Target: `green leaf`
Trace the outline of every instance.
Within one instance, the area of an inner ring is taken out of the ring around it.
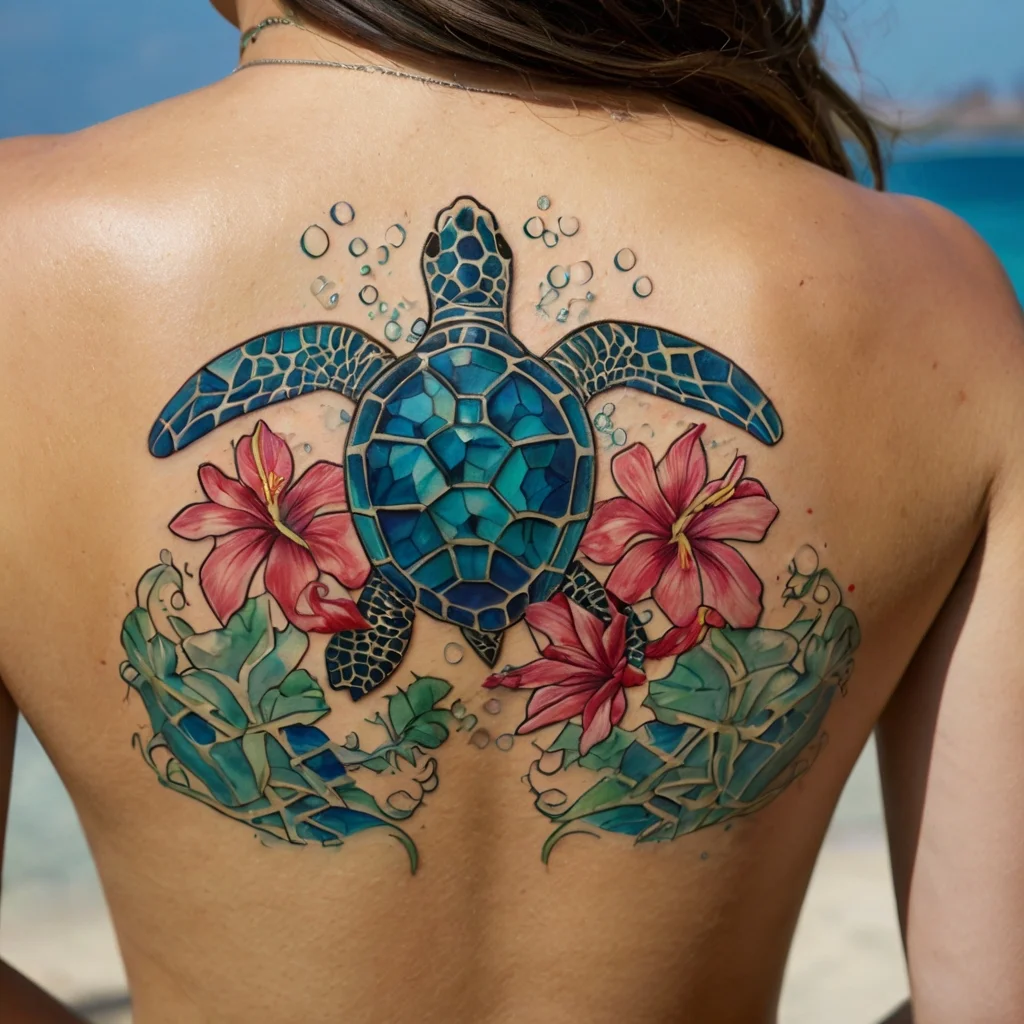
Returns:
[[[400,690],[390,697],[388,703],[388,716],[394,733],[400,736],[408,730],[416,718],[433,710],[437,703],[450,693],[452,687],[446,681],[429,677],[418,678],[406,691]]]
[[[264,791],[270,778],[270,767],[267,750],[266,734],[257,732],[249,732],[242,737],[242,747],[244,754],[250,765],[256,781],[257,788],[260,792]]]
[[[287,724],[312,724],[329,713],[330,709],[323,692],[316,680],[306,670],[297,670],[288,675],[279,686],[267,691],[260,702],[258,718],[262,723]]]
[[[612,731],[608,738],[596,745],[585,755],[580,758],[579,763],[581,767],[591,770],[618,769],[621,765],[624,753],[634,740],[634,734],[618,727],[613,727]]]

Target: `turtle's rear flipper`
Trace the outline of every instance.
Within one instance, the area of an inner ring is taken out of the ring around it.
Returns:
[[[395,357],[382,345],[353,328],[335,324],[315,323],[294,326],[252,339],[218,356],[189,379],[166,405],[148,435],[151,455],[163,458],[191,444],[225,422],[265,406],[317,390],[331,390],[356,401],[369,383]]]
[[[609,596],[603,585],[578,561],[573,561],[569,567],[560,591],[571,601],[596,615],[606,623],[611,621]],[[626,615],[626,652],[628,660],[634,667],[643,669],[644,655],[648,642],[647,634],[636,613],[631,607],[625,607],[622,612]]]
[[[742,428],[767,445],[779,442],[783,433],[781,420],[768,397],[746,372],[720,353],[680,335],[640,324],[608,321],[592,324],[568,335],[552,347],[545,357],[553,368],[580,391],[586,400],[615,386],[627,386],[669,399]]]
[[[493,668],[497,662],[504,637],[504,633],[486,633],[463,627],[462,634],[473,649],[488,666]]]
[[[371,625],[371,630],[357,630],[336,634],[329,643],[326,653],[326,662],[329,684],[334,690],[347,689],[355,702],[388,680],[401,663],[411,638],[415,610],[413,604],[401,594],[376,570],[368,579],[357,604],[361,613]]]

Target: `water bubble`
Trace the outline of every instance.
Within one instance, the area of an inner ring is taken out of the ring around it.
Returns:
[[[646,275],[638,278],[633,284],[632,289],[635,295],[640,298],[647,298],[653,293],[654,287],[652,279]]]
[[[557,808],[565,805],[568,799],[567,794],[561,790],[555,789],[550,789],[540,794],[539,799],[547,808]]]
[[[388,311],[389,307],[387,303],[382,301],[378,306],[379,312],[384,313]]]
[[[588,284],[592,279],[594,275],[594,269],[590,261],[584,260],[573,264],[570,268],[570,279],[573,284],[580,286]],[[593,298],[589,294],[587,298]]]
[[[524,232],[528,238],[536,240],[542,237],[546,231],[546,227],[543,220],[537,216],[533,216],[526,221],[523,226]]]
[[[303,233],[300,240],[300,246],[304,254],[313,259],[317,259],[323,256],[328,250],[330,246],[330,240],[325,228],[315,224],[309,226]]]
[[[538,198],[537,203],[538,209],[545,211],[549,210],[551,206],[551,200],[547,195],[543,195]]]
[[[611,416],[614,415],[616,408],[615,404],[610,402],[604,404],[601,411],[607,416]]]
[[[376,319],[376,312],[372,310],[367,313],[368,319],[372,320]]]
[[[557,265],[549,269],[546,279],[552,288],[559,289],[566,287],[569,283],[570,279],[570,272],[565,266]]]
[[[476,716],[468,713],[463,719],[459,727],[459,731],[470,732],[474,730],[478,724],[478,720]]]
[[[334,282],[330,281],[322,275],[316,278],[311,285],[310,291],[318,300],[325,309],[334,309],[338,304],[340,297],[339,293],[333,290],[338,286]]]
[[[308,443],[303,444],[303,451],[308,454],[312,452],[312,445]]]
[[[407,233],[405,229],[401,224],[395,223],[388,228],[385,233],[385,242],[392,247],[396,249],[401,247],[405,242],[407,237]]]
[[[586,301],[590,302],[594,301],[596,297],[593,292],[588,291],[585,296]]]
[[[460,700],[455,702],[454,702],[450,709],[452,714],[456,719],[461,720],[466,718],[468,710],[465,704]]]
[[[413,335],[417,337],[421,337],[426,333],[427,327],[427,322],[422,318],[417,318],[413,323],[410,330]]]
[[[395,342],[401,340],[403,333],[403,328],[397,321],[391,320],[386,324],[384,332],[385,337],[388,341]]]
[[[564,216],[558,218],[558,227],[561,233],[567,237],[573,237],[580,231],[580,223],[579,219],[573,216]]]
[[[351,420],[351,414],[346,410],[342,410],[339,417],[342,423],[349,423]]]
[[[395,321],[399,320],[401,311],[397,307],[392,309],[390,317],[391,321]]]
[[[501,735],[496,739],[495,744],[498,749],[504,752],[510,751],[513,747],[515,740],[514,735],[506,733]]]
[[[484,711],[491,715],[497,715],[501,713],[502,707],[500,700],[496,698],[491,698],[483,705]]]
[[[822,584],[818,584],[815,588],[812,596],[815,602],[819,604],[825,604],[830,600],[831,596],[830,590]],[[172,606],[174,602],[174,598],[172,596]]]
[[[612,429],[612,422],[608,415],[604,413],[599,413],[594,416],[594,425],[597,430],[601,432],[610,432]]]
[[[485,729],[478,729],[472,734],[470,742],[478,749],[483,750],[490,744],[491,736],[489,732]]]
[[[351,240],[348,247],[348,250],[351,256],[356,257],[362,256],[367,252],[369,247],[367,242],[361,237],[356,237]]]
[[[541,236],[546,247],[553,248],[557,246],[559,241],[559,235],[546,228]]]
[[[458,665],[464,660],[465,650],[459,643],[451,642],[444,647],[444,657],[446,662],[451,665]]]
[[[556,320],[560,323],[564,323],[568,320],[569,312],[568,308],[564,308],[560,309],[556,316]]]
[[[377,265],[382,266],[388,263],[391,251],[389,247],[385,245],[377,247]]]
[[[377,302],[379,295],[377,288],[371,285],[366,285],[359,293],[360,301],[365,305],[372,305]]]
[[[342,201],[334,204],[331,209],[330,214],[332,220],[340,226],[344,226],[352,222],[355,218],[355,211],[350,203]]]
[[[623,248],[616,253],[614,259],[615,268],[621,271],[626,272],[634,268],[637,262],[637,257],[634,251],[629,248]]]
[[[810,576],[817,572],[819,567],[819,557],[817,551],[811,546],[805,544],[799,548],[794,557],[793,562],[793,571],[798,574],[804,576]]]
[[[627,433],[625,429],[621,428],[617,428],[612,434],[611,440],[613,445],[618,446],[625,446],[627,439]]]
[[[372,271],[371,267],[365,264],[360,267],[360,276],[369,276]]]

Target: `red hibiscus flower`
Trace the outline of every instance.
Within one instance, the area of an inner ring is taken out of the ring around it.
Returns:
[[[674,443],[656,469],[649,449],[637,443],[612,459],[612,474],[624,495],[598,504],[581,545],[582,553],[599,564],[615,564],[605,586],[622,601],[631,605],[649,593],[677,627],[693,623],[701,606],[713,608],[734,628],[754,627],[761,613],[762,583],[738,551],[724,540],[760,542],[779,512],[759,481],[743,478],[746,458],[737,457],[723,478],[707,482],[707,457],[701,439],[704,425],[693,426]]]
[[[642,685],[646,680],[644,674],[628,663],[626,656],[626,617],[612,606],[612,622],[606,626],[599,618],[557,593],[550,601],[537,603],[528,608],[526,617],[529,624],[549,637],[551,643],[543,650],[541,658],[520,667],[489,677],[483,684],[489,688],[535,689],[527,707],[527,717],[517,731],[524,734],[582,714],[583,731],[579,749],[583,755],[610,735],[612,727],[621,721],[626,711],[625,687]]]
[[[347,506],[342,466],[318,461],[292,486],[294,463],[287,443],[260,421],[253,433],[240,439],[235,448],[236,480],[209,463],[199,467],[199,480],[209,501],[188,506],[169,524],[174,533],[190,541],[216,537],[215,547],[201,567],[199,582],[216,616],[224,623],[244,605],[254,574],[265,561],[265,586],[294,625],[307,632],[331,633],[370,627],[351,599],[328,599],[329,586],[320,579],[325,572],[347,587],[362,587],[371,568],[358,539],[351,514],[340,510]],[[299,611],[302,603],[310,611]]]

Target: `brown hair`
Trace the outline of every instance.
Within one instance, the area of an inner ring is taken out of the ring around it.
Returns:
[[[844,139],[859,145],[877,187],[882,187],[884,172],[879,139],[869,117],[823,66],[813,43],[827,0],[336,0],[290,0],[289,6],[323,24],[392,53],[461,60],[572,85],[643,91],[680,105],[850,178],[856,175]]]

